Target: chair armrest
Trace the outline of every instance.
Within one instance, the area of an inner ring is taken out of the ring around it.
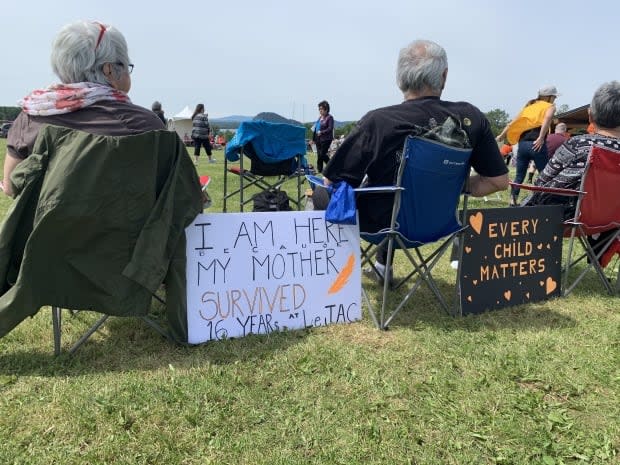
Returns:
[[[372,187],[363,187],[353,188],[354,192],[362,194],[383,193],[393,193],[399,190],[404,190],[404,187],[388,186],[374,186]],[[320,186],[325,187],[323,184],[323,178],[315,175],[306,175],[306,179],[307,179],[309,183]]]
[[[531,191],[550,193],[563,196],[571,196],[573,197],[585,194],[587,192],[578,190],[561,188],[548,187],[536,186],[528,184],[522,184],[511,182],[509,182],[509,186]]]
[[[402,187],[392,186],[372,186],[374,187],[369,187],[357,188],[353,189],[355,193],[362,194],[366,194],[387,193],[393,193],[397,191],[403,191],[406,189]]]

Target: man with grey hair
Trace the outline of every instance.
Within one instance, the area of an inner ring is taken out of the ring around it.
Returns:
[[[546,139],[547,150],[547,154],[550,159],[555,152],[570,136],[567,131],[567,127],[565,123],[561,122],[556,125],[556,126],[553,134],[549,134]]]
[[[405,139],[408,135],[419,134],[420,127],[431,130],[442,125],[448,120],[455,120],[465,134],[472,149],[471,164],[476,172],[470,179],[470,191],[472,195],[480,197],[508,188],[508,171],[491,130],[489,122],[481,111],[473,105],[465,102],[448,102],[440,99],[447,78],[448,68],[446,52],[441,46],[429,40],[416,40],[400,51],[397,67],[397,83],[404,96],[403,103],[373,110],[366,114],[336,152],[324,170],[325,184],[342,180],[357,188],[366,175],[369,186],[393,185]],[[358,203],[361,231],[373,232],[387,226],[391,216],[393,197],[377,195]],[[378,254],[379,270],[385,262],[386,254]]]

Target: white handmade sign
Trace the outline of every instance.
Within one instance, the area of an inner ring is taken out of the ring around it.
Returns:
[[[358,226],[340,225],[326,222],[322,211],[291,211],[293,212],[200,214],[186,230],[187,246],[187,296],[188,342],[194,344],[212,340],[278,331],[323,326],[334,323],[345,323],[361,319],[361,282]]]

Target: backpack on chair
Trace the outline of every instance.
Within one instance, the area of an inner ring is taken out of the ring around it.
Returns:
[[[275,191],[267,190],[256,194],[252,197],[253,201],[253,211],[256,212],[291,211],[292,209],[290,205],[288,196],[285,191],[277,190]]]

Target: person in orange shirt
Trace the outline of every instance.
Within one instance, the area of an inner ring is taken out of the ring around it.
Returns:
[[[513,150],[511,145],[507,144],[503,144],[500,148],[500,152],[502,156],[503,156],[506,164],[508,166],[513,155]]]

